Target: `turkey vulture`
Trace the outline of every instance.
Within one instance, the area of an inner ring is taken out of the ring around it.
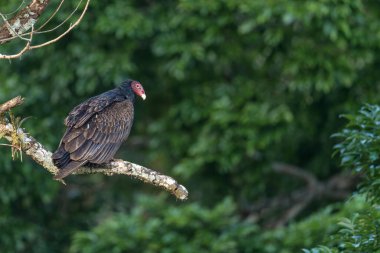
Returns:
[[[67,129],[61,140],[58,148],[52,156],[53,162],[60,170],[54,178],[61,179],[67,176],[86,163],[99,164],[105,163],[110,161],[121,146],[122,142],[126,140],[130,132],[133,123],[135,94],[141,97],[145,100],[146,96],[143,87],[139,82],[131,80],[126,80],[118,87],[91,98],[76,106],[69,114],[65,120],[65,124]]]

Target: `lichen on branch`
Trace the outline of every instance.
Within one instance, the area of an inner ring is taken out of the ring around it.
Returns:
[[[3,23],[0,29],[0,44],[7,42],[10,39],[17,37],[27,31],[31,29],[32,27],[37,21],[40,15],[42,14],[49,2],[49,0],[34,0],[28,5],[19,11],[15,16],[8,20],[3,17]]]
[[[82,0],[79,1],[77,5],[68,17],[63,22],[48,30],[42,31],[41,30],[44,26],[50,22],[60,9],[65,0],[61,0],[56,9],[50,16],[45,23],[35,29],[35,23],[45,9],[50,0],[32,0],[30,4],[20,11],[12,18],[8,19],[0,12],[0,18],[4,21],[0,26],[0,44],[4,43],[17,38],[26,41],[25,46],[17,53],[11,54],[5,53],[7,54],[0,53],[0,59],[11,59],[20,58],[22,55],[31,50],[47,46],[56,42],[65,36],[76,27],[77,27],[82,20],[90,4],[90,0],[86,0],[79,16],[74,22],[70,22],[69,26],[57,36],[47,41],[41,42],[38,44],[33,43],[33,34],[48,33],[52,32],[71,20],[74,14],[79,10],[82,5]],[[29,37],[22,37],[27,36]]]

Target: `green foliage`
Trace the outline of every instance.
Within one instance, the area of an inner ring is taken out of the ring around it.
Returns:
[[[29,163],[25,165],[21,166],[21,162],[12,161],[11,151],[6,151],[4,147],[0,147],[1,149],[2,166],[0,182],[0,228],[1,226],[0,248],[2,252],[23,252],[28,249],[33,245],[35,252],[47,252],[49,241],[41,240],[41,236],[47,236],[47,232],[44,227],[44,219],[54,217],[50,205],[57,191],[57,185],[50,180],[45,180],[46,176],[43,171]]]
[[[333,245],[333,249],[322,247],[313,249],[307,252],[380,252],[380,217],[379,200],[380,189],[378,185],[380,181],[379,165],[380,145],[380,107],[376,105],[371,105],[367,104],[361,108],[357,114],[344,115],[348,122],[345,128],[340,132],[332,136],[342,139],[340,143],[335,145],[336,153],[339,153],[342,167],[349,169],[364,176],[365,180],[359,187],[361,192],[364,194],[372,205],[362,211],[353,213],[348,218],[344,218],[338,223],[341,227],[340,231],[334,234],[329,242],[330,246]]]
[[[331,247],[322,246],[309,250],[303,250],[308,253],[311,252],[321,253],[336,252],[354,253],[367,252],[380,252],[380,234],[379,230],[380,226],[380,212],[378,208],[370,207],[355,213],[351,219],[344,218],[337,224],[341,227],[339,231],[330,235],[330,239],[326,241]]]
[[[340,233],[339,239],[340,245],[338,246],[348,252],[380,252],[379,230],[380,226],[380,213],[378,209],[374,208],[370,208],[364,212],[356,214],[352,219],[344,219],[338,224],[343,228],[339,231]]]
[[[227,198],[211,209],[206,209],[195,203],[178,206],[166,206],[164,197],[158,197],[153,200],[142,195],[138,200],[135,207],[127,213],[108,214],[105,218],[99,221],[99,224],[90,231],[75,233],[71,247],[70,252],[92,253],[108,251],[117,253],[118,252],[166,252],[164,253],[176,252],[180,253],[187,252],[249,252],[242,246],[242,242],[246,241],[249,236],[256,232],[257,228],[254,224],[240,222],[235,213],[236,208],[232,200]]]
[[[361,190],[366,193],[371,200],[375,203],[380,203],[380,131],[380,106],[374,105],[366,105],[361,108],[358,114],[352,115],[343,115],[349,121],[345,129],[339,133],[338,133],[333,136],[344,140],[340,143],[334,147],[340,155],[342,166],[353,170],[358,173],[365,175],[365,181],[361,186]]]
[[[380,39],[378,31],[379,22],[373,15],[362,15],[365,7],[361,1],[342,2],[330,1],[313,2],[285,1],[220,1],[216,4],[202,1],[180,1],[174,12],[169,11],[167,23],[155,25],[158,33],[152,44],[153,53],[166,64],[161,66],[162,73],[159,80],[178,91],[168,113],[150,128],[156,137],[153,148],[169,154],[172,160],[176,161],[175,171],[178,175],[198,181],[198,189],[210,189],[225,194],[219,183],[200,180],[211,174],[223,178],[227,176],[232,179],[224,183],[232,193],[246,199],[257,198],[264,192],[289,184],[284,180],[271,176],[270,165],[274,160],[285,160],[304,167],[320,176],[325,177],[332,172],[328,169],[336,166],[329,158],[332,144],[328,137],[337,130],[340,123],[336,116],[358,102],[372,99],[370,89],[379,90],[372,84],[377,81],[375,76],[357,76],[362,71],[372,73],[378,46],[372,42]],[[256,191],[241,190],[241,185],[255,185]],[[365,29],[361,26],[362,22],[369,24]],[[249,171],[244,168],[256,168]],[[364,63],[360,67],[357,62]]]
[[[272,162],[284,162],[296,165],[324,180],[341,170],[331,155],[335,140],[329,137],[340,130],[342,123],[337,115],[355,110],[362,103],[379,103],[378,71],[380,50],[380,6],[376,1],[354,0],[293,1],[253,0],[190,1],[186,0],[164,1],[111,0],[107,1],[91,1],[90,9],[79,26],[57,43],[28,53],[19,60],[0,62],[0,102],[20,94],[26,98],[25,104],[14,111],[16,115],[24,117],[33,116],[23,126],[50,150],[55,149],[64,130],[62,122],[70,109],[84,99],[108,89],[128,77],[141,81],[149,98],[143,103],[137,100],[135,124],[130,139],[117,156],[173,175],[190,190],[191,203],[173,203],[167,198],[156,200],[155,189],[124,177],[107,178],[97,175],[69,178],[66,188],[51,180],[51,176],[32,161],[12,162],[7,147],[0,147],[0,252],[53,252],[78,251],[80,245],[90,252],[99,252],[103,247],[115,244],[115,250],[148,251],[164,245],[167,250],[191,251],[191,246],[200,251],[273,252],[295,252],[324,243],[325,234],[334,232],[337,227],[333,211],[322,214],[316,212],[329,201],[316,202],[301,214],[305,221],[295,220],[286,228],[266,229],[245,220],[253,217],[245,210],[259,199],[287,193],[301,186],[290,177],[276,175],[271,169]],[[379,161],[370,153],[376,140],[372,139],[360,146],[355,144],[353,148],[362,147],[363,157],[354,157],[352,162]],[[53,22],[59,23],[67,17],[75,3],[66,1]],[[365,183],[374,198],[378,187],[369,183],[378,171],[368,165],[361,171],[374,172]],[[354,127],[350,133],[360,135],[373,130]],[[11,12],[18,2],[4,5],[4,12]],[[318,220],[330,220],[327,233]],[[14,49],[24,45],[12,42],[4,47]],[[41,34],[39,39],[49,38],[54,34]],[[150,198],[139,195],[145,190]],[[58,4],[51,2],[52,11]],[[350,213],[338,217],[352,217]]]
[[[340,227],[338,223],[350,214],[367,210],[370,206],[363,197],[357,196],[343,205],[339,204],[325,208],[302,221],[289,226],[264,232],[250,220],[242,221],[236,214],[236,204],[230,199],[225,199],[214,208],[205,208],[195,203],[166,206],[166,199],[161,196],[153,200],[145,196],[139,196],[135,207],[125,213],[108,213],[98,219],[98,224],[89,231],[79,231],[74,234],[70,253],[81,252],[89,253],[102,252],[107,249],[113,252],[218,252],[243,252],[286,253],[299,252],[301,248],[314,245],[319,242],[329,241],[329,235],[339,231]]]
[[[287,227],[278,228],[274,230],[267,231],[256,237],[259,242],[256,244],[261,245],[253,252],[278,253],[287,253],[300,252],[302,248],[311,247],[317,244],[331,243],[321,247],[334,246],[337,241],[331,241],[330,236],[338,232],[340,228],[338,224],[341,220],[355,212],[362,212],[370,208],[370,204],[366,203],[364,196],[357,196],[342,204],[331,205],[315,213],[309,217],[301,221],[292,224]]]

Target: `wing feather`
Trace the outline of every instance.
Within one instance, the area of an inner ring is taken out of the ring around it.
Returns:
[[[133,101],[125,100],[121,102],[115,102],[99,111],[99,106],[90,104],[94,102],[89,102],[81,107],[85,108],[88,107],[93,109],[86,109],[88,111],[98,111],[90,117],[82,115],[83,110],[76,114],[77,118],[74,125],[72,119],[66,120],[72,125],[67,130],[62,139],[59,149],[53,158],[56,165],[63,169],[74,167],[74,164],[82,164],[89,162],[98,164],[107,162],[112,159],[122,143],[128,137],[133,121]]]
[[[114,155],[120,147],[121,143],[111,143],[104,145],[103,149],[97,155],[94,159],[90,160],[90,162],[99,164],[107,162],[111,159],[112,159]]]
[[[86,141],[86,139],[83,134],[80,134],[79,136],[72,140],[68,142],[64,142],[64,146],[66,151],[70,153],[74,152],[75,151],[83,145]]]
[[[115,89],[91,98],[85,101],[74,108],[69,114],[65,120],[65,126],[71,127],[78,128],[82,126],[95,114],[102,111],[110,105],[116,102],[124,101],[125,97],[121,96]]]
[[[92,125],[88,125],[87,129],[86,130],[85,132],[84,130],[84,135],[86,139],[92,139],[92,138],[96,132],[97,130],[97,128]]]
[[[62,141],[67,143],[72,141],[72,140],[76,138],[80,135],[82,134],[82,133],[81,129],[71,129],[71,131],[67,131],[62,139]]]
[[[98,96],[91,98],[77,106],[71,111],[65,120],[65,124],[68,128],[61,140],[59,147],[52,157],[55,165],[61,169],[56,178],[63,178],[71,173],[80,166],[88,162],[95,163],[105,163],[112,159],[122,143],[128,136],[133,123],[134,112],[133,99],[128,99],[119,90],[115,89],[104,93]]]
[[[73,160],[85,160],[83,159],[87,157],[85,156],[89,156],[90,152],[90,151],[95,149],[96,144],[90,140],[86,140],[86,142],[80,147],[76,150],[70,154],[70,158]]]

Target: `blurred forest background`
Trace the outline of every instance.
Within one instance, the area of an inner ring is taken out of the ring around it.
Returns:
[[[112,88],[126,78],[140,80],[147,94],[147,101],[137,100],[135,124],[130,137],[117,156],[173,176],[190,190],[190,198],[183,203],[160,189],[124,176],[85,175],[68,177],[65,186],[52,179],[52,175],[24,155],[23,161],[12,161],[9,147],[0,145],[0,252],[68,252],[72,253],[129,252],[253,252],[261,253],[328,252],[380,252],[379,176],[380,132],[380,89],[379,79],[380,59],[380,1],[350,0],[287,1],[220,0],[216,1],[186,0],[151,1],[123,0],[93,1],[80,25],[56,44],[29,52],[19,59],[0,61],[0,103],[18,95],[26,98],[26,103],[13,111],[17,116],[30,117],[22,126],[50,150],[55,150],[64,131],[63,120],[71,108],[87,98]],[[61,23],[78,3],[66,0],[63,8],[55,18],[56,24]],[[23,48],[25,42],[11,42],[0,46],[3,53]],[[7,14],[17,8],[19,1],[1,2],[0,11]],[[48,13],[54,10],[59,1],[51,1]],[[355,187],[359,176],[362,181],[360,188]]]

